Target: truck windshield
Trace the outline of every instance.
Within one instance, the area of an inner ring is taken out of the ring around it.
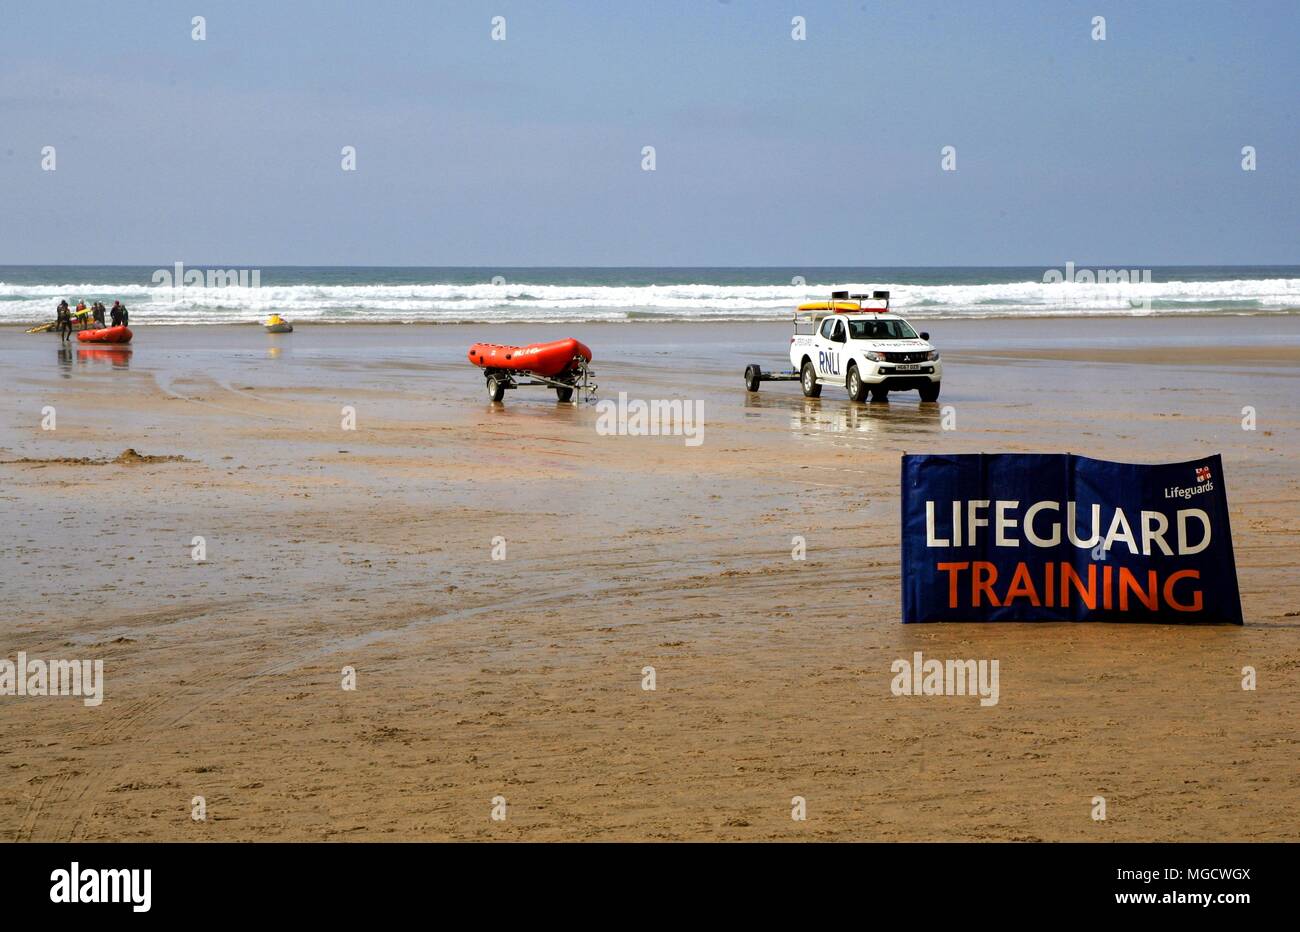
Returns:
[[[850,338],[856,340],[884,340],[913,339],[917,338],[916,333],[907,322],[895,319],[855,319],[849,321]]]

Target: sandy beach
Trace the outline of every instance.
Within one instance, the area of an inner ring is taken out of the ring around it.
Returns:
[[[74,697],[0,697],[0,837],[9,840],[793,840],[1295,840],[1300,819],[1300,579],[1294,570],[1300,541],[1300,317],[924,321],[946,358],[941,402],[922,406],[911,392],[883,404],[855,405],[833,387],[813,401],[785,382],[748,396],[740,377],[746,362],[781,368],[789,324],[646,323],[542,326],[309,326],[275,337],[254,326],[138,327],[130,353],[59,347],[57,337],[0,328],[1,655],[103,659],[104,703],[90,708]],[[1223,453],[1246,626],[1050,625],[900,625],[898,460],[903,452],[1066,451],[1119,461],[1170,462]],[[494,407],[463,351],[477,339],[518,344],[570,334],[593,347],[601,396],[702,400],[704,438],[600,436],[593,405],[558,405],[552,392],[520,389]],[[919,651],[937,658],[998,658],[1001,699],[891,696],[891,663]],[[791,797],[805,797],[808,820],[791,821]],[[192,797],[205,797],[207,821],[191,820]],[[1258,689],[1242,690],[1244,666],[1258,670]],[[1090,818],[1096,795],[1107,798],[1107,820]],[[791,559],[793,537],[806,538],[807,560]],[[508,819],[490,819],[494,797],[505,797]],[[1243,406],[1256,409],[1257,430],[1242,430]],[[341,689],[342,668],[355,668],[357,689]],[[644,667],[655,667],[656,690],[642,689]],[[41,429],[44,407],[55,408],[56,429]],[[192,560],[194,537],[204,538],[206,560]],[[355,409],[355,430],[342,429],[345,405]]]

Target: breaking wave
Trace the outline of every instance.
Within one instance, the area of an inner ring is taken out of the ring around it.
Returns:
[[[133,322],[156,324],[226,324],[255,322],[275,311],[295,321],[438,323],[467,322],[568,322],[652,320],[718,321],[783,319],[798,302],[826,299],[828,286],[744,284],[596,285],[515,282],[503,284],[265,284],[259,287],[183,287],[104,283],[10,284],[0,281],[0,323],[29,324],[51,319],[58,300],[121,300],[129,306]],[[834,286],[855,293],[887,288],[892,294],[892,307],[904,315],[921,318],[1086,316],[1090,315],[1272,314],[1300,309],[1300,278],[1104,283],[1030,281],[992,284],[902,284],[847,282]]]

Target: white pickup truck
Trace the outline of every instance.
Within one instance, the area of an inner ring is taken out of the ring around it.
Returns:
[[[863,402],[870,393],[872,401],[885,401],[889,392],[917,390],[923,403],[938,400],[942,376],[942,363],[926,332],[918,334],[905,319],[888,311],[888,292],[877,291],[871,296],[834,292],[832,301],[801,305],[794,316],[795,331],[790,344],[791,371],[770,373],[753,363],[744,370],[747,390],[757,392],[762,381],[800,381],[805,397],[818,397],[824,385],[844,387],[853,401]],[[884,308],[863,307],[865,300],[885,301]]]

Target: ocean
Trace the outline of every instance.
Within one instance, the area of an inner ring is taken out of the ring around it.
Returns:
[[[1056,267],[628,268],[504,268],[294,267],[0,266],[0,324],[33,324],[52,320],[58,300],[122,301],[130,308],[132,324],[209,324],[256,323],[275,311],[296,322],[364,323],[573,323],[595,321],[734,321],[783,319],[797,303],[828,298],[830,290],[891,291],[892,308],[907,317],[936,319],[1099,316],[1262,315],[1300,311],[1300,266],[1079,266]]]

